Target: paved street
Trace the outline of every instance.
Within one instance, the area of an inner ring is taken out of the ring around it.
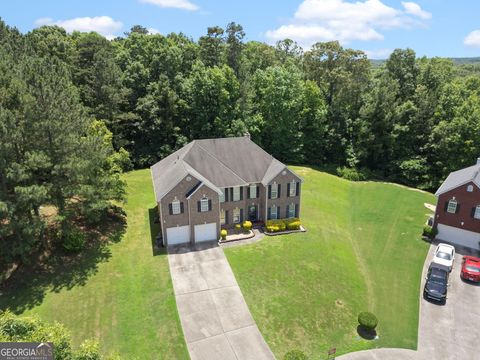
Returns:
[[[480,358],[480,286],[475,284],[465,282],[460,279],[461,259],[469,251],[457,249],[454,268],[450,276],[450,286],[448,290],[447,301],[445,305],[440,305],[423,299],[423,289],[425,278],[436,244],[431,245],[424,265],[422,283],[420,291],[420,307],[419,328],[418,351],[414,351],[402,349],[376,349],[347,354],[337,358],[341,360],[367,360],[371,359],[394,360],[421,360],[430,359],[453,360],[475,360]]]
[[[252,317],[231,269],[222,249],[215,244],[201,244],[192,249],[186,246],[170,248],[168,257],[178,311],[191,359],[196,360],[269,360],[274,359],[273,355],[258,329]]]

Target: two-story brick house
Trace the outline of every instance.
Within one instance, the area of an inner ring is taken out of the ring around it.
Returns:
[[[157,163],[151,167],[152,178],[159,211],[162,235],[164,245],[169,245],[217,240],[221,228],[228,228],[244,221],[260,222],[270,219],[300,217],[300,196],[302,179],[284,165],[254,143],[248,136],[229,138],[195,140]]]
[[[479,249],[480,239],[480,159],[476,165],[472,166],[450,173],[435,194],[438,197],[436,210],[434,218],[434,226],[438,230],[437,239],[455,244],[472,248]]]

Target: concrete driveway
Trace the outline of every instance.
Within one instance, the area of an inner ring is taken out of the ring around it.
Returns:
[[[469,254],[476,255],[467,250],[457,247],[455,263],[449,279],[450,286],[448,290],[446,305],[438,305],[421,298],[420,303],[419,337],[418,344],[419,359],[435,359],[454,360],[458,359],[471,360],[480,358],[480,286],[460,280],[460,273],[462,257]],[[431,245],[424,267],[422,285],[422,293],[427,270],[435,248],[436,244]]]
[[[430,248],[424,264],[420,294],[420,305],[418,343],[417,351],[402,349],[378,349],[356,352],[338,357],[339,360],[402,360],[424,360],[428,359],[455,360],[473,360],[480,359],[480,285],[465,282],[460,279],[461,262],[463,255],[470,255],[479,256],[478,252],[472,252],[467,249],[457,247],[455,263],[449,279],[450,286],[448,290],[446,305],[442,305],[423,299],[423,289],[427,272],[437,243],[433,243]]]
[[[215,244],[199,244],[194,248],[183,246],[170,248],[168,257],[177,306],[187,346],[192,360],[268,360],[275,358],[258,329],[252,317],[231,269],[222,249]]]

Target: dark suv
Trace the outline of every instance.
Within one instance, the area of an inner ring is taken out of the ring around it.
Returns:
[[[443,265],[431,263],[427,274],[426,281],[424,289],[424,294],[425,298],[431,299],[440,302],[445,302],[446,300],[449,272],[449,268]]]

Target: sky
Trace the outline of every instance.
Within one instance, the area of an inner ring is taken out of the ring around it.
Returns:
[[[151,33],[167,34],[171,32],[181,32],[196,39],[206,33],[207,27],[218,25],[224,27],[231,21],[241,24],[246,32],[246,40],[256,40],[272,44],[281,39],[290,38],[296,41],[305,49],[309,49],[314,42],[322,41],[339,40],[343,46],[365,51],[370,58],[386,58],[394,48],[413,48],[418,56],[467,57],[480,56],[480,0],[419,0],[415,1],[369,0],[246,0],[232,2],[215,0],[15,0],[0,0],[0,17],[9,25],[14,26],[25,32],[42,25],[51,24],[60,25],[68,31],[96,31],[109,38],[122,35],[133,25],[139,24],[149,29]]]

